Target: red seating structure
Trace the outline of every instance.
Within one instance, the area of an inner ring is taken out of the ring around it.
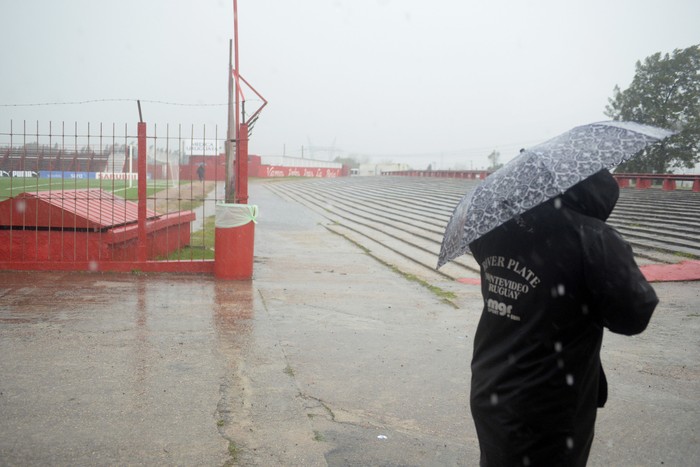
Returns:
[[[662,190],[667,191],[673,191],[677,189],[677,182],[686,181],[692,181],[692,186],[691,190],[694,192],[700,192],[700,174],[650,174],[628,173],[622,173],[618,174],[613,174],[618,183],[621,188],[629,188],[633,183],[635,188],[640,189],[646,189],[651,188],[655,181],[660,181]]]

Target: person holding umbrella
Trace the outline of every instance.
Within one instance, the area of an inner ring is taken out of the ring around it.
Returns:
[[[474,337],[470,405],[479,440],[482,466],[586,466],[593,439],[597,409],[607,401],[607,384],[600,358],[603,330],[629,335],[643,332],[659,300],[637,266],[630,247],[606,221],[617,201],[620,188],[606,167],[612,167],[653,142],[671,135],[666,131],[631,123],[607,122],[578,127],[550,141],[524,151],[467,195],[457,207],[446,229],[438,266],[469,251],[480,265],[483,311]]]

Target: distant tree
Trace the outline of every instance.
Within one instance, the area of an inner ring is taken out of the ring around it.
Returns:
[[[492,170],[490,171],[496,170],[503,166],[503,164],[499,162],[500,160],[500,152],[493,150],[487,157],[489,161],[489,165],[488,170]]]
[[[334,162],[338,162],[348,166],[351,168],[359,168],[361,161],[358,160],[355,156],[351,155],[350,156],[344,157],[335,157]]]
[[[673,168],[693,168],[700,158],[698,150],[700,143],[700,45],[694,45],[685,49],[676,49],[671,55],[658,53],[646,58],[643,63],[638,61],[634,78],[629,88],[623,91],[616,84],[613,96],[606,107],[605,114],[614,120],[629,121],[652,125],[679,132],[662,142],[650,147],[637,156],[622,164],[617,168],[618,172],[668,173]]]

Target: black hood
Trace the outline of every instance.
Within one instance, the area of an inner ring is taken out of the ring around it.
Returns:
[[[605,221],[608,218],[615,206],[619,197],[619,186],[614,178],[607,169],[604,169],[583,180],[569,189],[560,196],[563,205],[579,213]]]

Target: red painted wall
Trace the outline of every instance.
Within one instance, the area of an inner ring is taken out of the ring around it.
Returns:
[[[260,156],[249,156],[249,168],[248,173],[249,177],[269,178],[278,177],[311,177],[334,178],[344,176],[349,176],[350,171],[349,167],[345,165],[341,168],[300,167],[294,167],[270,165],[262,165]]]
[[[39,261],[62,262],[87,261],[134,261],[137,257],[138,232],[136,224],[128,226],[113,228],[104,232],[57,230],[0,230],[0,261]],[[162,257],[190,243],[190,223],[196,216],[191,210],[169,214],[147,222],[147,242],[148,260]]]
[[[346,165],[341,168],[294,167],[267,165],[263,165],[260,156],[250,155],[248,162],[248,176],[261,178],[282,177],[319,177],[332,178],[344,176],[349,176],[351,170]],[[204,181],[225,181],[226,175],[225,158],[225,154],[221,154],[217,156],[191,156],[189,165],[180,165],[180,180],[198,180],[197,170],[200,164],[204,162],[205,168]]]
[[[189,180],[198,181],[198,177],[197,170],[200,164],[204,163],[205,169],[204,180],[209,181],[225,181],[226,169],[225,165],[226,159],[225,154],[220,154],[217,156],[191,156],[189,165],[181,165],[179,170],[180,180]]]

